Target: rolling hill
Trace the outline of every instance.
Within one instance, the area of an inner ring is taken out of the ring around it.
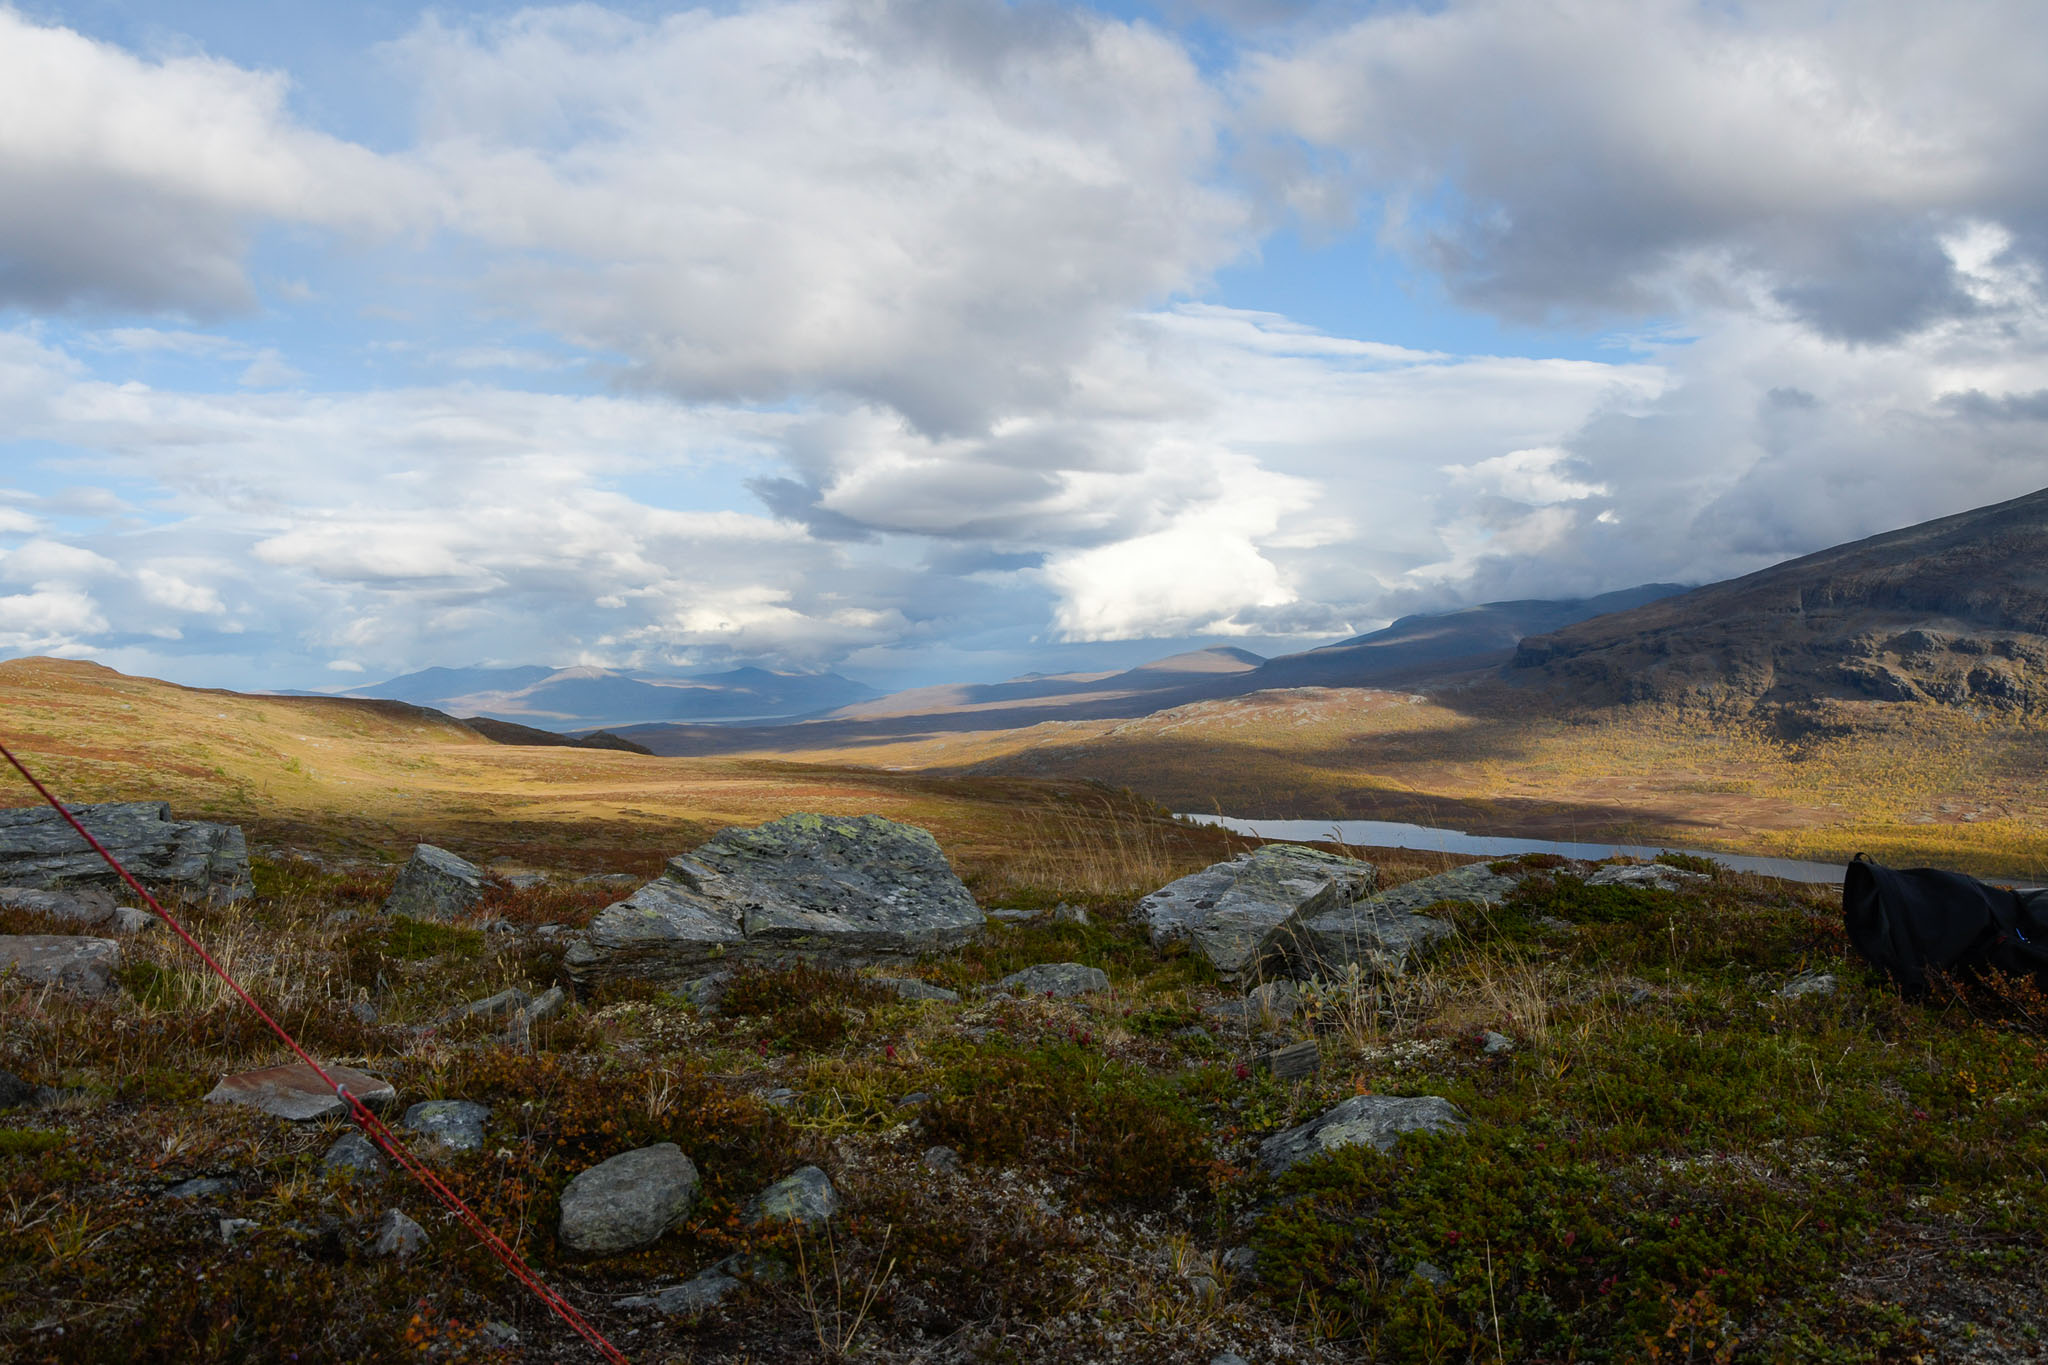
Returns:
[[[431,668],[345,691],[339,696],[401,700],[447,712],[561,731],[670,720],[715,721],[778,719],[819,713],[876,696],[874,689],[835,674],[796,674],[751,667],[708,673],[680,675],[619,671],[589,666],[554,668],[530,665],[509,667]]]

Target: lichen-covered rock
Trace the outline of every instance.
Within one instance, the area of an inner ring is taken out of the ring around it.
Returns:
[[[994,990],[1012,992],[1028,996],[1050,995],[1056,998],[1066,998],[1109,990],[1109,977],[1100,969],[1076,963],[1050,963],[1031,966],[1004,977],[995,984]]]
[[[377,1255],[403,1261],[426,1246],[429,1239],[424,1229],[401,1210],[391,1209],[386,1212],[380,1224],[374,1250]]]
[[[430,844],[419,844],[398,876],[382,908],[385,914],[404,915],[415,919],[450,920],[470,911],[483,899],[483,873],[480,868],[454,854]]]
[[[1497,904],[1516,888],[1523,874],[1518,872],[1494,873],[1486,863],[1476,863],[1389,889],[1351,903],[1305,914],[1291,927],[1288,948],[1295,974],[1303,978],[1341,973],[1354,964],[1370,975],[1397,973],[1454,931],[1448,921],[1420,912],[1442,902]]]
[[[564,956],[578,989],[625,976],[668,983],[690,980],[737,960],[809,960],[841,966],[898,961],[959,947],[984,928],[984,917],[928,832],[876,816],[840,817],[804,813],[752,828],[725,830],[687,856],[671,858],[662,877],[598,914]]]
[[[612,1254],[651,1245],[690,1211],[701,1185],[695,1163],[671,1142],[623,1153],[580,1173],[562,1190],[558,1239],[568,1251],[586,1255]]]
[[[121,948],[115,940],[67,935],[0,935],[0,978],[11,976],[26,982],[52,986],[72,994],[87,996],[106,996],[117,992],[112,973],[120,966]]]
[[[1391,1150],[1400,1135],[1411,1132],[1436,1133],[1462,1128],[1467,1120],[1453,1104],[1438,1096],[1404,1097],[1364,1095],[1348,1099],[1312,1121],[1283,1131],[1265,1140],[1259,1147],[1259,1157],[1270,1173],[1277,1175],[1306,1160],[1348,1146],[1368,1144],[1383,1152]]]
[[[408,1108],[402,1121],[404,1128],[453,1152],[465,1152],[479,1150],[484,1144],[484,1125],[491,1111],[489,1106],[468,1100],[440,1100],[417,1103]]]
[[[793,1224],[807,1229],[823,1225],[839,1211],[840,1199],[828,1176],[818,1167],[806,1166],[770,1186],[754,1198],[747,1207],[745,1219],[750,1227],[771,1223]]]
[[[240,827],[206,822],[172,820],[166,802],[145,801],[75,806],[72,814],[145,885],[203,896],[221,904],[254,894],[246,841]],[[117,891],[126,884],[56,811],[43,806],[0,810],[0,884],[41,889],[99,887]]]
[[[1350,905],[1371,892],[1378,878],[1372,864],[1297,845],[1273,844],[1175,881],[1142,899],[1137,916],[1148,925],[1155,948],[1185,941],[1206,957],[1226,982],[1241,983],[1265,976],[1286,974],[1291,927],[1305,917]]]
[[[1712,880],[1707,874],[1660,864],[1651,863],[1634,865],[1612,864],[1596,868],[1587,879],[1588,886],[1620,886],[1674,892],[1695,889]]]
[[[388,1170],[388,1163],[375,1145],[360,1132],[348,1132],[335,1141],[322,1158],[322,1174],[339,1177],[351,1183],[364,1184],[380,1179]]]
[[[339,1116],[347,1112],[347,1107],[307,1064],[293,1063],[226,1076],[203,1098],[205,1102],[236,1104],[256,1108],[275,1116],[301,1122]],[[349,1067],[329,1065],[328,1074],[370,1109],[385,1109],[396,1101],[396,1089],[387,1081]]]
[[[899,998],[907,1000],[929,1000],[945,1002],[957,1002],[960,998],[957,992],[917,978],[878,976],[872,979],[874,984],[894,992]]]

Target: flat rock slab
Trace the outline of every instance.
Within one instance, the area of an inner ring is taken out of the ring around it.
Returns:
[[[750,1227],[773,1223],[794,1224],[808,1229],[823,1225],[839,1211],[840,1199],[826,1172],[816,1166],[806,1166],[765,1189],[751,1201],[746,1210],[745,1220]]]
[[[1292,927],[1310,916],[1347,906],[1371,893],[1378,879],[1372,864],[1297,845],[1273,844],[1171,883],[1140,900],[1136,914],[1148,926],[1155,949],[1184,941],[1207,958],[1225,981],[1240,984],[1264,976],[1285,975]]]
[[[1355,963],[1369,976],[1398,973],[1453,932],[1451,923],[1420,911],[1443,902],[1497,905],[1516,888],[1525,873],[1494,873],[1486,863],[1476,863],[1380,892],[1350,904],[1302,916],[1292,928],[1289,949],[1295,975],[1306,977],[1340,974]]]
[[[1674,892],[1696,889],[1709,883],[1712,879],[1707,874],[1661,864],[1607,865],[1595,869],[1587,878],[1588,886],[1620,886]]]
[[[1436,1133],[1464,1128],[1466,1119],[1452,1103],[1437,1096],[1403,1097],[1369,1095],[1351,1097],[1312,1121],[1283,1131],[1265,1140],[1259,1147],[1259,1159],[1274,1176],[1306,1160],[1348,1146],[1369,1144],[1382,1152],[1390,1151],[1401,1135],[1412,1132]]]
[[[229,1075],[204,1097],[205,1102],[245,1105],[290,1120],[302,1122],[344,1115],[348,1109],[311,1068],[301,1062]],[[380,1110],[396,1102],[396,1091],[389,1082],[346,1066],[329,1066],[328,1073],[367,1107]]]
[[[994,989],[1032,996],[1050,995],[1055,998],[1067,998],[1109,990],[1110,981],[1106,973],[1099,969],[1076,963],[1036,964],[1004,977],[996,983]]]
[[[0,886],[0,909],[25,911],[81,928],[102,928],[111,926],[117,909],[115,899],[103,889],[83,887],[62,891],[12,886]]]
[[[714,1267],[682,1284],[645,1294],[622,1297],[613,1302],[618,1309],[651,1309],[672,1316],[695,1316],[708,1310],[742,1287],[742,1281]]]
[[[687,1214],[699,1194],[700,1178],[692,1160],[673,1143],[663,1143],[615,1156],[576,1175],[563,1190],[557,1236],[566,1250],[585,1255],[614,1254],[650,1245]]]
[[[739,960],[786,961],[801,959],[837,966],[903,961],[962,946],[985,928],[985,918],[928,831],[875,816],[845,817],[801,813],[756,827],[727,829],[689,855],[671,858],[662,877],[601,912],[565,952],[566,967],[579,989],[620,978],[638,978],[666,984],[697,978]]]
[[[77,806],[72,813],[145,885],[203,896],[221,904],[254,894],[246,841],[240,827],[208,822],[172,820],[166,802],[146,801]],[[114,892],[126,887],[119,877],[57,812],[45,806],[0,810],[0,884],[41,889],[100,887]]]
[[[95,997],[110,996],[118,991],[112,975],[120,965],[121,949],[115,940],[67,935],[0,935],[0,976],[40,985],[47,985],[77,995]]]
[[[957,992],[917,978],[879,976],[872,978],[874,984],[894,992],[899,998],[907,1000],[931,1000],[945,1002],[957,1002],[960,998]]]
[[[451,920],[473,909],[482,899],[484,874],[480,868],[454,854],[432,845],[419,844],[398,876],[382,908],[385,913],[431,920]]]

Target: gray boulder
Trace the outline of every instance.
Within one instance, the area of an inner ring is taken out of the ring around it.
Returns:
[[[404,915],[416,919],[451,920],[471,910],[482,900],[483,874],[480,868],[454,854],[432,845],[419,844],[398,876],[382,908],[385,914]]]
[[[305,1063],[293,1063],[226,1076],[202,1099],[206,1102],[242,1105],[294,1121],[303,1122],[341,1116],[349,1111],[341,1099]],[[382,1110],[396,1102],[396,1090],[389,1082],[348,1067],[331,1065],[326,1068],[329,1075],[369,1109]]]
[[[74,806],[73,813],[143,884],[205,897],[219,904],[253,895],[246,840],[240,827],[197,821],[173,821],[166,802],[145,801]],[[43,806],[0,810],[0,885],[45,889],[97,887],[117,892],[126,884],[54,810]]]
[[[115,940],[64,935],[0,935],[0,977],[14,976],[23,981],[50,986],[77,995],[96,997],[110,996],[118,990],[112,974],[120,966],[121,948]]]
[[[1288,947],[1296,976],[1307,977],[1340,974],[1355,963],[1369,975],[1397,974],[1454,931],[1447,921],[1421,912],[1427,907],[1447,901],[1487,905],[1499,903],[1518,885],[1524,873],[1497,874],[1481,862],[1398,886],[1351,903],[1303,914],[1292,927]]]
[[[688,856],[671,858],[662,877],[600,913],[565,953],[566,968],[579,989],[626,976],[666,983],[689,980],[740,960],[808,960],[840,966],[897,961],[960,947],[983,929],[986,919],[927,831],[874,816],[846,817],[801,813],[750,829],[726,829]]]
[[[746,1208],[745,1220],[750,1227],[773,1223],[793,1224],[808,1229],[823,1225],[839,1211],[840,1200],[836,1190],[824,1171],[814,1166],[806,1166],[770,1186],[755,1197]]]
[[[1109,990],[1110,980],[1103,970],[1075,963],[1036,964],[1004,977],[995,984],[995,991],[1008,991],[1027,996],[1050,995],[1056,998],[1066,998]]]
[[[323,1174],[338,1177],[354,1184],[367,1184],[381,1178],[389,1168],[386,1159],[373,1143],[360,1132],[348,1132],[334,1142],[323,1157],[321,1165]]]
[[[1314,1157],[1348,1146],[1368,1143],[1383,1152],[1391,1150],[1400,1135],[1411,1132],[1434,1133],[1462,1128],[1467,1121],[1451,1102],[1435,1096],[1407,1098],[1365,1094],[1348,1099],[1310,1122],[1279,1132],[1259,1145],[1259,1159],[1274,1176]]]
[[[673,1143],[664,1143],[615,1156],[578,1174],[565,1188],[561,1197],[558,1239],[568,1251],[586,1255],[614,1254],[650,1245],[687,1214],[699,1193],[700,1181],[694,1162]]]
[[[1148,927],[1155,948],[1183,941],[1208,958],[1225,981],[1240,984],[1264,976],[1285,975],[1292,927],[1303,919],[1349,905],[1370,893],[1377,882],[1377,870],[1368,863],[1297,845],[1273,844],[1175,881],[1140,900],[1136,914]]]
[[[480,1149],[484,1143],[484,1124],[491,1112],[489,1106],[468,1100],[440,1100],[417,1103],[408,1108],[402,1121],[404,1128],[453,1152],[468,1152]]]

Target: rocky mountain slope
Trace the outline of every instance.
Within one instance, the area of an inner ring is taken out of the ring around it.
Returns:
[[[1517,685],[1553,689],[1582,705],[1637,701],[1700,702],[1780,710],[1794,725],[1817,704],[1832,701],[1934,703],[2006,713],[2034,713],[2048,705],[2048,489],[2035,494],[1832,548],[1738,578],[1522,640],[1507,674]]]

